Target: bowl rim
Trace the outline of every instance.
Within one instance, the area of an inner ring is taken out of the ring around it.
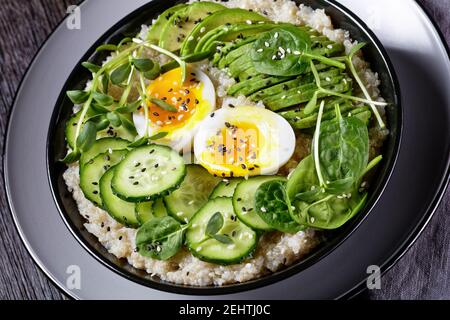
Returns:
[[[46,156],[47,175],[52,196],[58,211],[65,225],[76,240],[91,256],[114,272],[127,279],[147,287],[167,292],[197,296],[203,296],[229,294],[246,291],[266,286],[286,279],[308,268],[325,257],[332,252],[350,237],[359,227],[377,204],[382,196],[395,168],[399,154],[403,131],[403,110],[401,104],[401,94],[399,82],[392,63],[384,47],[375,35],[361,19],[344,6],[334,0],[309,0],[309,2],[323,2],[331,6],[349,19],[361,32],[366,37],[370,40],[385,67],[393,89],[394,104],[397,111],[396,127],[397,133],[393,140],[393,153],[386,166],[384,177],[378,182],[375,193],[372,197],[371,201],[357,219],[353,221],[350,230],[343,236],[338,239],[333,239],[322,245],[304,258],[290,266],[276,272],[246,282],[220,286],[205,286],[199,287],[188,285],[180,285],[166,281],[149,279],[138,276],[115,264],[106,258],[84,238],[79,229],[66,213],[62,202],[56,191],[56,187],[52,178],[52,163],[50,151],[51,147],[51,138],[54,132],[52,125],[56,123],[58,113],[55,106],[51,119],[47,137]],[[74,74],[79,72],[79,66],[81,62],[92,56],[93,49],[102,43],[128,22],[132,21],[139,12],[155,5],[158,0],[154,0],[144,4],[120,20],[112,26],[100,37],[96,41],[79,61],[70,74],[56,102],[56,106],[60,105],[65,95],[65,89],[69,80]],[[175,3],[180,1],[172,1]]]

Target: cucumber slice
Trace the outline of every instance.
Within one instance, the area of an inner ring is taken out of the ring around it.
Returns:
[[[155,216],[158,217],[163,217],[168,215],[168,213],[163,200],[164,199],[160,198],[154,201],[153,202],[152,210],[153,210]]]
[[[142,224],[143,224],[151,220],[155,217],[153,213],[152,204],[153,206],[153,201],[147,201],[149,202],[144,202],[136,203],[135,206],[135,215],[137,220]]]
[[[137,134],[134,128],[133,124],[128,116],[120,115],[121,119],[123,123],[123,125],[117,128],[109,127],[101,131],[97,132],[97,139],[106,138],[106,137],[121,138],[128,141],[134,141]],[[75,145],[76,128],[82,112],[79,112],[74,115],[67,121],[65,130],[66,140],[70,148],[74,149]],[[93,115],[92,112],[87,112],[86,119]]]
[[[162,217],[167,216],[167,212],[165,210],[164,204],[161,198],[158,199],[154,201],[152,201],[136,203],[135,206],[135,211],[137,220],[142,224],[146,223],[147,222],[156,217]],[[161,207],[161,203],[163,207],[162,209]]]
[[[98,206],[102,206],[102,201],[100,195],[99,182],[104,173],[109,169],[114,166],[118,163],[123,160],[128,151],[126,150],[116,150],[111,153],[107,152],[99,155],[88,162],[83,166],[80,167],[80,186],[86,198]]]
[[[202,167],[197,165],[187,165],[187,175],[180,187],[180,188],[164,198],[164,201],[169,214],[181,222],[186,223],[208,200],[208,198],[214,188],[222,179],[215,177]]]
[[[135,204],[128,202],[122,200],[116,196],[114,194],[111,188],[111,181],[113,177],[115,167],[113,167],[104,173],[99,183],[100,193],[104,209],[108,212],[110,216],[120,223],[128,227],[135,228],[140,226],[141,222],[136,219],[135,212]]]
[[[235,212],[239,219],[249,226],[255,229],[267,231],[272,229],[258,214],[255,209],[255,196],[256,192],[261,185],[266,182],[276,180],[286,181],[286,179],[282,177],[276,176],[260,176],[258,177],[250,178],[249,180],[245,180],[238,184],[235,190],[233,197],[233,205]]]
[[[185,176],[186,172],[184,161],[180,155],[169,147],[160,145],[152,144],[154,145],[145,146],[134,149],[128,153],[123,161],[116,168],[112,182],[112,187],[115,193],[124,200],[134,202],[149,201],[168,194],[179,187]]]
[[[244,180],[240,179],[236,178],[237,179],[231,179],[226,181],[222,181],[216,186],[211,194],[210,199],[212,199],[220,197],[227,197],[232,198],[235,190],[238,184]]]
[[[257,243],[257,235],[252,229],[243,223],[235,216],[231,198],[217,198],[210,201],[202,208],[197,212],[193,218],[186,234],[186,239],[188,247],[194,256],[198,257],[201,260],[224,265],[239,263],[250,255],[256,247]],[[205,235],[207,225],[212,216],[217,212],[221,213],[224,220],[223,227],[219,230],[217,234],[225,236],[232,240],[233,244],[226,244]]]
[[[130,142],[119,138],[103,138],[98,140],[94,143],[90,149],[85,152],[83,152],[80,158],[79,162],[81,166],[85,164],[100,154],[107,152],[111,152],[115,150],[122,150],[126,149]]]

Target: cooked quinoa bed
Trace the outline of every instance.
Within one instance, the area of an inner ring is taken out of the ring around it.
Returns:
[[[77,163],[68,167],[63,176],[68,188],[77,204],[80,214],[86,219],[85,228],[96,237],[109,252],[118,258],[125,259],[135,268],[145,270],[150,274],[172,283],[196,286],[221,285],[244,282],[275,272],[298,261],[308,254],[319,244],[322,237],[321,233],[311,229],[293,234],[284,234],[277,232],[267,233],[263,235],[252,257],[237,265],[221,266],[201,261],[193,256],[185,248],[167,262],[143,257],[136,252],[134,244],[137,230],[125,227],[118,223],[105,212],[86,199],[79,186],[79,167]],[[344,30],[334,29],[331,20],[323,10],[315,10],[303,5],[299,6],[292,1],[286,0],[231,0],[222,4],[230,8],[237,7],[253,10],[265,15],[272,20],[310,26],[334,41],[343,43],[348,52],[353,45],[349,33]],[[256,105],[243,97],[230,97],[226,95],[227,90],[235,81],[224,72],[207,63],[196,63],[211,79],[215,86],[219,106],[231,103],[235,105]],[[361,57],[355,57],[354,64],[373,99],[380,102],[384,101],[380,96],[378,75],[369,69],[368,64],[363,61]],[[287,175],[306,156],[310,153],[311,140],[309,136],[297,133],[297,147],[294,155],[280,173]],[[370,129],[371,157],[379,150],[388,133],[375,125]],[[140,37],[144,39],[149,26],[142,26]],[[384,108],[379,108],[380,113],[384,117]],[[163,58],[153,54],[153,57]]]

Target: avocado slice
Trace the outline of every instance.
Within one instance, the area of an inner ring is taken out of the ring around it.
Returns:
[[[180,49],[183,41],[187,40],[189,33],[207,17],[218,11],[225,9],[223,5],[211,2],[195,2],[182,9],[177,11],[172,15],[162,31],[159,42],[159,46],[167,50],[174,52]]]
[[[231,86],[228,90],[228,94],[234,96],[241,95],[248,96],[254,93],[263,89],[286,81],[292,79],[292,77],[272,77],[265,75],[260,74],[252,78],[235,84]]]
[[[222,26],[217,28],[210,31],[204,36],[201,39],[198,43],[195,49],[195,52],[199,52],[206,51],[213,47],[215,42],[229,42],[239,38],[241,39],[270,30],[278,26],[278,25],[272,23],[268,23],[261,21],[257,24],[238,24],[231,26]]]
[[[314,83],[306,85],[297,88],[301,93],[295,93],[291,96],[292,92],[287,92],[286,94],[282,94],[264,100],[263,101],[267,107],[274,111],[276,111],[284,109],[310,101],[314,94],[317,89],[316,85]],[[340,82],[336,84],[324,85],[324,89],[325,88],[334,92],[341,93],[345,92],[349,90],[351,86],[351,80],[347,79],[344,83],[344,77],[340,77]],[[327,94],[319,94],[318,97],[319,98],[327,97]]]
[[[257,36],[251,36],[253,37],[248,37],[244,39],[237,39],[234,41],[227,43],[215,54],[213,59],[212,62],[217,66],[222,69],[226,66],[220,67],[219,64],[224,57],[225,57],[231,52],[247,44],[254,42],[257,38]]]
[[[177,12],[187,7],[187,4],[178,4],[166,10],[162,13],[159,16],[156,20],[151,26],[147,35],[147,40],[152,42],[155,43],[159,43],[161,33],[166,26],[172,16]]]
[[[230,52],[220,60],[218,66],[222,69],[228,66],[234,61],[245,54],[247,52],[252,49],[253,43],[248,43]]]
[[[201,38],[210,31],[218,27],[225,25],[231,26],[238,23],[256,23],[260,21],[267,21],[268,19],[255,12],[237,8],[232,8],[219,11],[207,17],[200,23],[195,26],[189,35],[184,41],[181,48],[181,55],[183,56],[188,55],[194,52],[197,45]]]

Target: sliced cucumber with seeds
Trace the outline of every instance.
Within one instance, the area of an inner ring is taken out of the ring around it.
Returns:
[[[80,158],[79,162],[81,166],[83,165],[100,154],[107,152],[111,152],[115,150],[122,150],[126,149],[130,142],[126,140],[118,138],[103,138],[98,140],[94,143],[90,149],[85,152],[83,152]]]
[[[210,199],[212,199],[220,197],[229,197],[229,198],[233,197],[234,192],[238,184],[244,180],[242,179],[235,178],[235,179],[226,180],[222,181],[216,186],[211,194]]]
[[[87,162],[85,165],[80,167],[80,186],[86,198],[98,206],[102,206],[102,201],[100,195],[99,182],[104,173],[112,167],[124,159],[125,155],[129,152],[126,150],[117,150],[110,153],[108,152],[101,154]]]
[[[163,200],[164,199],[160,198],[153,201],[152,208],[153,212],[156,217],[163,217],[168,215],[168,213]]]
[[[255,250],[257,243],[257,235],[252,229],[240,221],[234,213],[232,201],[230,198],[217,198],[210,201],[197,212],[193,218],[186,234],[186,240],[188,247],[192,254],[202,260],[218,264],[226,265],[238,263],[248,257]],[[225,242],[220,241],[206,234],[206,228],[212,216],[219,212],[223,218],[223,224],[216,234],[229,240]]]
[[[127,201],[136,202],[149,201],[168,194],[179,187],[184,178],[186,171],[183,158],[176,152],[167,146],[158,145],[157,144],[137,148],[129,152],[121,163],[116,168],[112,182],[112,187],[117,196]]]
[[[260,217],[255,209],[255,196],[256,192],[260,186],[266,182],[270,181],[279,180],[284,181],[287,179],[277,176],[260,176],[245,180],[238,184],[235,190],[233,197],[233,205],[235,212],[241,221],[253,228],[259,230],[271,230],[271,227]]]
[[[169,214],[178,220],[185,223],[207,202],[210,195],[214,188],[222,179],[215,177],[202,167],[197,165],[188,165],[186,177],[180,187],[180,188],[164,198],[164,201]]]
[[[104,209],[108,212],[110,216],[120,223],[128,227],[136,228],[139,227],[142,222],[137,219],[135,215],[135,204],[133,203],[124,201],[116,196],[114,194],[111,188],[111,181],[114,173],[115,167],[113,167],[106,172],[102,177],[99,182],[100,194],[102,201]]]
[[[137,220],[142,224],[143,224],[152,219],[156,217],[162,217],[167,216],[167,212],[165,210],[164,204],[161,198],[157,199],[158,200],[136,203],[135,206],[135,211]],[[162,208],[161,206],[162,203]]]

